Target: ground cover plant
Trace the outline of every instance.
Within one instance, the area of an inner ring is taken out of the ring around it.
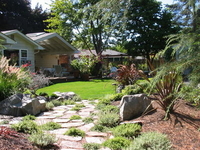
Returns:
[[[85,136],[85,132],[79,129],[75,128],[71,127],[73,128],[70,128],[69,130],[64,133],[64,135],[75,136],[79,136],[84,137]]]
[[[49,134],[42,132],[35,132],[37,133],[32,133],[28,138],[29,141],[33,143],[33,144],[38,146],[38,147],[42,148],[49,145],[53,145],[57,140],[55,136],[56,135],[50,134]]]
[[[45,88],[38,89],[36,93],[45,92],[49,94],[47,95],[51,95],[53,92],[57,91],[61,92],[72,91],[74,92],[82,98],[80,99],[98,99],[105,96],[105,95],[110,94],[115,94],[115,87],[111,84],[115,82],[116,81],[109,79],[104,79],[102,80],[98,79],[94,79],[96,80],[86,81],[78,81],[72,82],[60,83],[48,86],[49,87],[43,87]]]
[[[148,132],[144,133],[137,138],[134,139],[131,145],[127,148],[123,149],[124,150],[148,150],[146,149],[151,150],[170,150],[171,148],[171,143],[167,136],[164,134],[163,134],[156,132]]]

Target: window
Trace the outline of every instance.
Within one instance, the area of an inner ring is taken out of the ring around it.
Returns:
[[[4,50],[4,56],[8,58],[9,60],[10,58],[9,65],[14,65],[19,66],[19,50]]]
[[[4,49],[4,53],[3,51],[5,58],[6,56],[9,60],[10,59],[9,65],[14,65],[19,66],[27,63],[31,63],[30,60],[27,60],[28,54],[27,50],[20,50],[10,49],[6,49],[5,51]]]
[[[21,50],[21,65],[22,65],[27,63],[27,50]]]

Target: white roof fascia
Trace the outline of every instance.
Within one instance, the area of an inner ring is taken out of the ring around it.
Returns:
[[[59,35],[56,33],[46,33],[46,36],[45,34],[40,36],[44,36],[40,38],[39,37],[36,41],[35,39],[35,42],[39,42],[38,43],[42,41],[47,40],[53,37],[57,37],[59,39],[68,46],[74,51],[76,51],[76,49],[70,44]]]
[[[44,50],[44,48],[38,44],[38,43],[34,41],[30,38],[25,35],[19,31],[17,30],[10,30],[8,31],[2,31],[3,34],[7,35],[18,34],[24,38],[28,41],[32,43],[36,46],[38,50]]]
[[[18,43],[16,42],[2,33],[0,33],[0,39],[1,39],[4,38],[2,39],[6,41],[3,41],[3,45],[4,43],[7,44],[12,44],[10,45]],[[3,38],[1,38],[1,37],[2,37]]]

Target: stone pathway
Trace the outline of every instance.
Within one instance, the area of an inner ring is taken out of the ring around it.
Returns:
[[[53,134],[55,134],[58,139],[57,145],[58,144],[61,150],[84,150],[83,148],[83,144],[86,143],[98,143],[100,144],[110,137],[108,133],[104,133],[91,131],[90,130],[94,125],[94,123],[91,123],[87,124],[82,121],[85,117],[92,117],[97,120],[97,116],[93,115],[91,115],[97,113],[97,110],[95,110],[95,106],[94,101],[95,103],[99,102],[97,100],[93,101],[83,100],[80,102],[75,102],[77,103],[81,103],[85,105],[85,107],[81,108],[82,109],[78,111],[74,111],[70,110],[76,105],[72,105],[60,106],[54,107],[52,111],[44,112],[42,113],[38,116],[37,117],[36,121],[38,125],[44,124],[51,121],[56,122],[60,124],[62,128],[54,130],[48,131],[49,132]],[[82,130],[85,131],[86,135],[85,137],[75,137],[64,135],[64,134],[70,127],[74,127]],[[78,115],[83,119],[77,120],[70,120],[69,118],[74,115]],[[21,118],[16,118],[9,124],[16,123],[21,120]],[[107,148],[103,148],[100,150],[110,150]]]

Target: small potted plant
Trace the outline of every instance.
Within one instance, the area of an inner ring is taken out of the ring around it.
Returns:
[[[89,80],[89,76],[91,72],[92,66],[93,68],[96,61],[95,57],[87,56],[82,56],[78,59],[76,59],[71,62],[72,67],[77,69],[78,70],[79,70],[81,78],[83,79],[81,80]]]

